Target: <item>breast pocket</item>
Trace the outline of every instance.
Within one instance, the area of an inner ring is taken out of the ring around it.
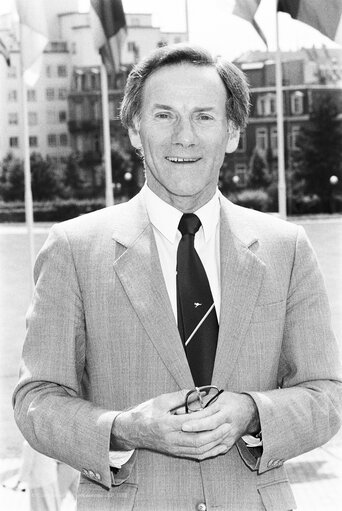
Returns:
[[[109,490],[97,484],[85,481],[81,481],[78,491],[77,498],[77,511],[112,511],[115,509],[120,509],[120,511],[130,511],[133,509],[138,488],[137,484],[128,483],[124,483],[119,486],[112,486]]]

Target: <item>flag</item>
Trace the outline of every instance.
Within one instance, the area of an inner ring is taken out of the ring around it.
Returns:
[[[8,66],[10,66],[10,55],[9,51],[1,39],[0,40],[0,53],[5,59]]]
[[[238,16],[251,23],[252,25],[267,47],[268,46],[266,38],[260,27],[255,20],[255,15],[261,1],[262,0],[235,0],[235,4],[233,8],[232,14]]]
[[[48,42],[48,33],[46,13],[46,4],[45,0],[16,0],[17,9],[19,18],[19,22],[21,26],[21,50],[23,66],[23,71],[25,80],[29,85],[33,85],[39,76],[41,56]]]
[[[117,72],[120,66],[120,50],[126,35],[126,23],[125,16],[121,0],[91,0],[91,6],[90,13],[95,47],[100,53],[102,60],[106,67],[108,72],[112,71]]]
[[[291,17],[309,25],[316,29],[326,36],[338,43],[342,45],[342,0],[278,0],[278,11],[284,12],[290,14]]]

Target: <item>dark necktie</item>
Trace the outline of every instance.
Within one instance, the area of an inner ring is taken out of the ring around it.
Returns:
[[[177,252],[177,303],[178,327],[184,346],[193,378],[196,386],[210,385],[215,358],[218,334],[218,323],[213,299],[205,269],[194,247],[195,234],[201,226],[201,222],[195,214],[184,214],[181,219],[178,228],[182,235]]]

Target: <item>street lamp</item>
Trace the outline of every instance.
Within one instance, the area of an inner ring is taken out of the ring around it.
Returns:
[[[330,211],[331,213],[335,213],[335,204],[334,187],[338,184],[339,180],[337,176],[336,175],[332,175],[329,179],[329,182],[331,186],[330,189]]]

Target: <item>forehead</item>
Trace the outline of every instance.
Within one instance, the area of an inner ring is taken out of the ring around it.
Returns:
[[[143,96],[143,108],[153,107],[154,104],[167,104],[171,106],[175,105],[185,104],[190,107],[210,106],[225,111],[225,105],[227,97],[227,93],[223,82],[215,68],[210,66],[198,65],[187,63],[178,64],[165,66],[153,72],[147,79],[144,85]]]

